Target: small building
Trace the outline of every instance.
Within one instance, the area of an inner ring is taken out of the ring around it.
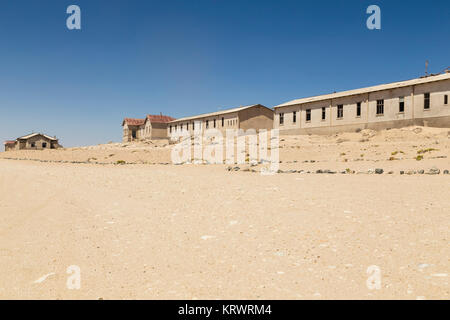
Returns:
[[[208,129],[217,129],[224,133],[225,133],[227,129],[242,129],[244,130],[253,129],[257,131],[264,129],[270,131],[273,127],[274,111],[260,104],[254,104],[256,105],[243,106],[236,108],[223,110],[211,113],[202,114],[178,119],[170,122],[168,128],[168,133],[169,137],[177,138],[181,134],[188,133],[193,134],[195,130],[200,129],[204,131]],[[201,128],[194,127],[200,122]]]
[[[143,119],[129,118],[125,118],[122,123],[123,131],[123,142],[141,141],[145,140],[166,139],[168,138],[167,133],[167,127],[169,122],[176,119],[169,116],[164,115],[160,114],[161,115],[148,115]]]
[[[15,150],[16,145],[16,141],[15,140],[13,141],[6,141],[4,142],[5,150],[6,151],[10,151]]]
[[[284,103],[275,107],[274,128],[280,129],[280,134],[332,134],[337,132],[352,131],[359,129],[372,129],[376,130],[414,125],[440,127],[450,127],[450,106],[449,102],[450,88],[450,69],[443,74],[433,75],[411,80],[358,89],[299,99]]]
[[[145,119],[128,118],[125,118],[122,123],[123,131],[123,142],[126,142],[137,141],[141,140],[141,129],[145,121]]]
[[[55,149],[62,148],[58,141],[57,137],[52,137],[44,134],[38,133],[33,133],[25,136],[20,137],[13,141],[7,141],[4,143],[5,147],[5,151],[22,150],[38,150],[51,149]]]

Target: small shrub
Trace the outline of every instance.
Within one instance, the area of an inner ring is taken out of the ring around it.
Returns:
[[[123,165],[127,163],[123,160],[118,160],[117,159],[116,164],[121,165]]]
[[[430,148],[426,149],[422,149],[417,151],[418,154],[424,154],[428,152],[437,151],[438,151],[438,149]]]
[[[423,155],[419,155],[415,158],[418,162],[419,161],[423,160]]]

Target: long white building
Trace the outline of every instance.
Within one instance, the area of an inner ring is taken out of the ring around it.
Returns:
[[[295,100],[284,103],[275,107],[274,128],[280,128],[280,134],[330,134],[335,132],[350,131],[367,128],[375,130],[389,128],[394,128],[411,125],[416,125],[442,127],[450,127],[450,106],[449,102],[450,88],[450,69],[443,74],[430,76],[411,80],[340,92]]]

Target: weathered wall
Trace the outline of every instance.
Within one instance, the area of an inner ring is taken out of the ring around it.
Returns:
[[[151,139],[152,135],[152,124],[151,122],[147,120],[145,123],[145,125],[143,127],[143,133],[141,137],[141,139]]]
[[[151,133],[150,135],[151,139],[165,139],[168,137],[167,132],[167,123],[152,123],[151,128]]]
[[[242,130],[254,129],[258,131],[262,129],[271,130],[273,127],[274,112],[272,110],[262,106],[256,106],[239,111],[238,115],[239,119],[239,128],[244,129]]]
[[[16,145],[18,144],[14,145],[7,144],[6,146],[5,144],[5,151],[11,151],[16,150]]]
[[[142,135],[143,135],[143,126],[137,126],[129,125],[125,124],[123,127],[123,142],[127,142],[136,141],[140,140]],[[133,138],[133,131],[135,131],[136,137],[137,138]]]

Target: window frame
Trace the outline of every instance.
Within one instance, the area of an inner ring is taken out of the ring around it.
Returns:
[[[338,106],[337,104],[337,119],[343,119],[344,117],[344,106],[343,104],[339,104]]]
[[[295,124],[297,121],[297,112],[295,111],[293,111],[293,123]]]
[[[431,106],[431,96],[429,92],[425,93],[424,94],[424,110],[429,110]]]
[[[321,120],[324,121],[326,120],[326,107],[322,107],[321,110],[322,114],[321,115]]]
[[[399,113],[404,113],[405,111],[405,98],[406,97],[402,96],[400,97],[399,98]]]
[[[359,118],[361,117],[362,102],[357,102],[356,109],[356,117]]]
[[[376,104],[377,102],[376,107],[376,115],[379,116],[384,116],[384,99],[377,99]],[[381,109],[381,113],[380,111]]]
[[[284,125],[284,113],[279,113],[279,125]]]
[[[307,123],[311,122],[312,118],[312,110],[310,109],[305,109],[306,114],[305,116],[305,120]]]

